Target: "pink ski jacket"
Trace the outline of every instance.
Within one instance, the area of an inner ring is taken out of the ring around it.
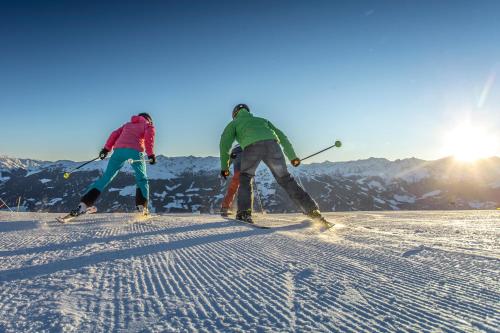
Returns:
[[[132,116],[131,121],[125,124],[121,127],[111,133],[104,147],[105,148],[110,151],[114,148],[130,148],[141,152],[145,151],[148,156],[153,155],[154,153],[155,128],[150,122],[143,117],[135,115],[136,116]]]

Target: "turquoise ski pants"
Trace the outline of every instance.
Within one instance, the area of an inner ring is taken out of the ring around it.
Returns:
[[[91,185],[89,189],[95,188],[102,192],[116,176],[118,172],[123,166],[127,160],[131,159],[135,161],[131,164],[135,174],[136,185],[141,191],[144,197],[148,200],[149,196],[149,184],[146,171],[146,165],[143,156],[144,154],[134,149],[126,148],[118,148],[113,151],[112,157],[109,160],[107,168],[101,178],[100,178]]]

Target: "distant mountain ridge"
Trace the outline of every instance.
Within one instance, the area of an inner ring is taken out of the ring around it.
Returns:
[[[383,158],[374,158],[345,162],[326,162],[301,165],[298,169],[290,167],[290,171],[318,202],[323,211],[423,209],[492,209],[500,206],[500,157],[492,157],[472,163],[460,163],[451,158],[428,161],[412,158],[390,161]],[[62,177],[64,173],[81,163],[70,161],[42,161],[31,159],[21,159],[2,156],[0,160],[0,197],[10,205],[14,205],[21,196],[21,207],[31,211],[66,211],[76,205],[81,194],[105,169],[108,161],[96,161],[77,171],[67,180]],[[174,157],[158,156],[157,165],[147,167],[150,179],[152,208],[158,212],[217,212],[226,186],[219,178],[219,157]],[[110,186],[109,191],[103,194],[98,204],[100,211],[126,211],[133,208],[134,181],[131,167],[127,164]],[[277,184],[266,167],[262,165],[256,175],[258,193],[265,210],[271,212],[294,212],[296,208]]]

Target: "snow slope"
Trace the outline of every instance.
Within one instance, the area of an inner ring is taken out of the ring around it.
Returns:
[[[0,156],[0,171],[4,170],[5,171],[15,169],[24,169],[35,168],[40,167],[47,162],[37,160],[29,159],[25,159],[13,158],[1,155]]]
[[[258,217],[259,222],[274,227],[268,230],[256,229],[209,215],[160,215],[146,221],[138,221],[132,214],[99,214],[87,216],[65,226],[52,222],[56,214],[33,213],[16,214],[0,212],[0,332],[179,332],[204,331],[251,332],[498,332],[500,303],[499,283],[500,263],[499,229],[500,215],[499,211],[435,212],[333,213],[327,216],[339,224],[335,230],[322,233],[300,215],[268,215]]]

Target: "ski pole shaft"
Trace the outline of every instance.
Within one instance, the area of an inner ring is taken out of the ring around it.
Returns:
[[[301,159],[301,161],[303,161],[309,158],[313,157],[317,155],[334,147],[336,146],[334,145],[333,145],[329,147],[317,152],[306,157]]]
[[[73,172],[92,162],[100,158],[99,156],[95,158],[80,165],[72,169],[68,172],[65,172],[64,175],[64,179],[68,179]]]
[[[74,168],[72,171],[77,170],[90,163],[100,158],[99,157],[99,156],[95,158],[80,165]]]
[[[14,212],[13,211],[5,202],[6,201],[3,201],[0,197],[0,201],[10,212]]]
[[[129,163],[131,164],[136,163],[142,162],[149,163],[149,160],[138,159],[138,160],[129,159],[128,162]]]
[[[260,208],[262,214],[265,214],[265,212],[262,204],[261,195],[254,177],[253,179],[253,183],[256,191],[256,195]]]
[[[341,143],[340,141],[336,141],[334,145],[328,147],[310,155],[306,157],[301,159],[301,161],[303,161],[307,159],[317,155],[326,151],[334,147],[341,147]]]

